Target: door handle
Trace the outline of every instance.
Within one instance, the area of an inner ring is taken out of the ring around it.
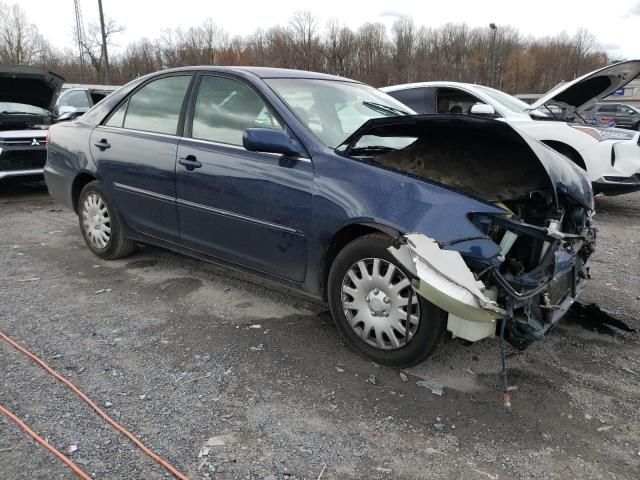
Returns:
[[[197,158],[193,155],[188,155],[185,157],[180,157],[178,161],[181,165],[182,165],[189,171],[193,171],[194,169],[202,167],[202,166],[201,162],[197,161]]]
[[[102,152],[103,151],[111,147],[110,143],[105,139],[101,139],[100,141],[95,143],[95,146],[99,148]]]

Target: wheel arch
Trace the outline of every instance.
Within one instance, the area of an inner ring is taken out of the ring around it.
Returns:
[[[71,191],[71,196],[72,204],[74,212],[78,213],[78,204],[81,192],[84,187],[89,183],[95,180],[97,180],[96,176],[88,172],[84,171],[76,176],[73,181]]]
[[[565,156],[571,160],[575,164],[587,172],[586,164],[582,156],[576,149],[569,145],[563,142],[555,140],[542,140],[542,144],[543,143],[559,153]]]
[[[320,280],[322,296],[323,300],[327,300],[328,291],[327,287],[329,274],[332,265],[339,252],[347,245],[358,238],[367,235],[377,233],[385,234],[393,239],[400,237],[401,233],[393,227],[379,223],[365,222],[358,222],[345,225],[335,233],[331,239],[322,264],[322,268]]]

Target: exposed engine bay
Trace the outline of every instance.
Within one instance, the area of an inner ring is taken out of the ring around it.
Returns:
[[[421,122],[379,125],[366,130],[368,144],[373,135],[410,137],[407,146],[397,149],[372,146],[358,147],[359,138],[353,137],[345,152],[362,161],[429,181],[483,200],[503,210],[503,214],[469,212],[467,217],[477,229],[478,236],[446,242],[428,236],[428,232],[404,234],[390,251],[414,276],[414,286],[420,295],[449,313],[449,329],[454,335],[473,341],[495,335],[504,324],[504,338],[517,348],[522,349],[542,337],[564,314],[576,298],[589,276],[586,263],[595,245],[595,231],[591,226],[592,199],[590,186],[567,160],[534,141],[525,139],[505,123],[485,128],[472,119],[445,123],[428,119],[428,125]],[[491,259],[456,252],[456,243],[470,243],[491,240],[496,249]]]

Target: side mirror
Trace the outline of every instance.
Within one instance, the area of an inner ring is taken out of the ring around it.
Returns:
[[[303,156],[305,155],[301,146],[297,141],[291,138],[284,131],[265,128],[247,128],[243,135],[243,147],[250,151],[269,153],[274,153],[292,157]]]
[[[496,112],[493,106],[486,104],[481,103],[477,103],[472,106],[470,110],[470,114],[482,116],[487,116],[494,117],[496,116]]]

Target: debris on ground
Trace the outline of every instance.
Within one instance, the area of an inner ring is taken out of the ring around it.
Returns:
[[[96,291],[95,290],[95,295],[103,294],[104,293],[108,293],[112,291],[112,289],[110,288],[106,288],[104,289],[100,289]]]
[[[222,446],[226,445],[225,444],[223,437],[219,436],[213,436],[215,437],[210,437],[207,441],[205,445],[209,447]]]
[[[588,330],[597,332],[603,334],[614,335],[615,331],[612,327],[627,332],[632,333],[636,331],[624,322],[601,309],[599,305],[592,303],[588,304],[576,301],[567,313],[564,320],[570,323],[577,324]]]
[[[438,384],[431,382],[423,380],[416,382],[416,385],[419,386],[423,387],[429,390],[434,394],[440,396],[442,396],[444,392],[444,385]]]
[[[373,375],[369,375],[368,379],[366,380],[370,383],[374,385],[377,385],[378,381],[376,376],[372,374]]]
[[[262,351],[264,350],[264,346],[261,342],[259,345],[250,347],[250,350],[255,351]]]
[[[399,375],[402,382],[406,382],[408,381],[408,377],[405,373],[401,372],[400,373]]]

